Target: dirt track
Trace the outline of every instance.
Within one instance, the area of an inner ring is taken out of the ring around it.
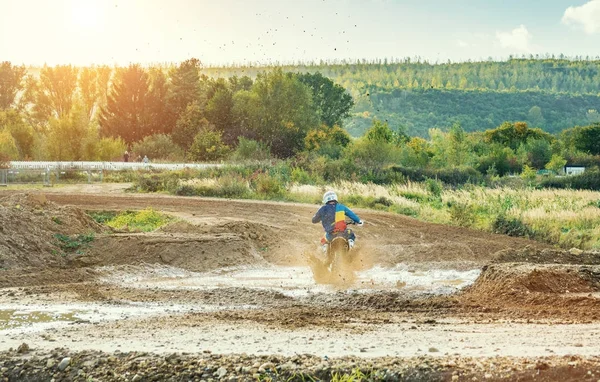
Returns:
[[[431,359],[430,373],[414,374],[423,380],[462,378],[498,378],[502,375],[527,375],[528,365],[536,365],[535,357],[546,356],[551,367],[535,368],[537,376],[598,380],[590,370],[598,366],[594,358],[571,360],[567,355],[592,356],[600,352],[600,305],[598,301],[600,254],[563,254],[537,242],[465,229],[429,224],[399,215],[359,210],[355,211],[367,222],[359,232],[358,256],[350,279],[340,285],[317,284],[310,266],[322,229],[308,222],[317,207],[298,204],[185,198],[160,195],[98,194],[83,189],[74,194],[66,189],[45,193],[46,202],[31,205],[31,219],[55,218],[65,204],[84,210],[120,210],[152,207],[176,216],[181,220],[151,234],[99,233],[86,253],[66,256],[44,266],[25,257],[11,258],[11,264],[19,264],[0,273],[0,330],[7,334],[0,341],[0,350],[15,348],[25,341],[42,355],[59,346],[75,351],[141,351],[159,355],[175,352],[260,355],[286,357],[305,354],[332,359],[357,356],[357,363],[402,356],[407,365]],[[25,213],[30,199],[19,199],[18,212],[7,202],[6,213]],[[257,366],[239,374],[243,380],[262,373]],[[6,248],[15,253],[25,244],[17,242]],[[7,352],[5,359],[20,359],[21,355]],[[490,368],[494,356],[507,357]],[[471,362],[484,367],[459,366]]]

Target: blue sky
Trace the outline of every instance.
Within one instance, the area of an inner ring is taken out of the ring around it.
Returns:
[[[505,58],[512,54],[557,54],[595,56],[600,54],[600,0],[302,0],[0,0],[0,59],[32,65],[70,63],[79,65],[104,63],[111,64],[175,62],[194,56],[209,64],[261,62],[288,62],[300,60],[376,58],[418,56],[434,61]]]

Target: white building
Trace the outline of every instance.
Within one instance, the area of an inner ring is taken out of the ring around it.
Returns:
[[[569,165],[564,167],[564,171],[565,175],[579,175],[584,173],[585,171],[585,167],[583,166],[579,166],[573,165],[569,166]]]

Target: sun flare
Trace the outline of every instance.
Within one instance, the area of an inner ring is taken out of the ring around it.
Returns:
[[[78,0],[73,2],[71,9],[71,19],[74,25],[81,28],[91,30],[97,29],[100,25],[101,17],[100,8],[96,1],[90,0]]]

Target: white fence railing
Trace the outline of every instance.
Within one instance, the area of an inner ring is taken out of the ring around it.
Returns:
[[[148,169],[171,170],[178,170],[186,168],[197,169],[203,169],[223,166],[220,164],[194,163],[152,163],[130,162],[87,162],[83,161],[73,162],[28,161],[10,161],[10,169],[19,170],[108,170],[129,170]]]

